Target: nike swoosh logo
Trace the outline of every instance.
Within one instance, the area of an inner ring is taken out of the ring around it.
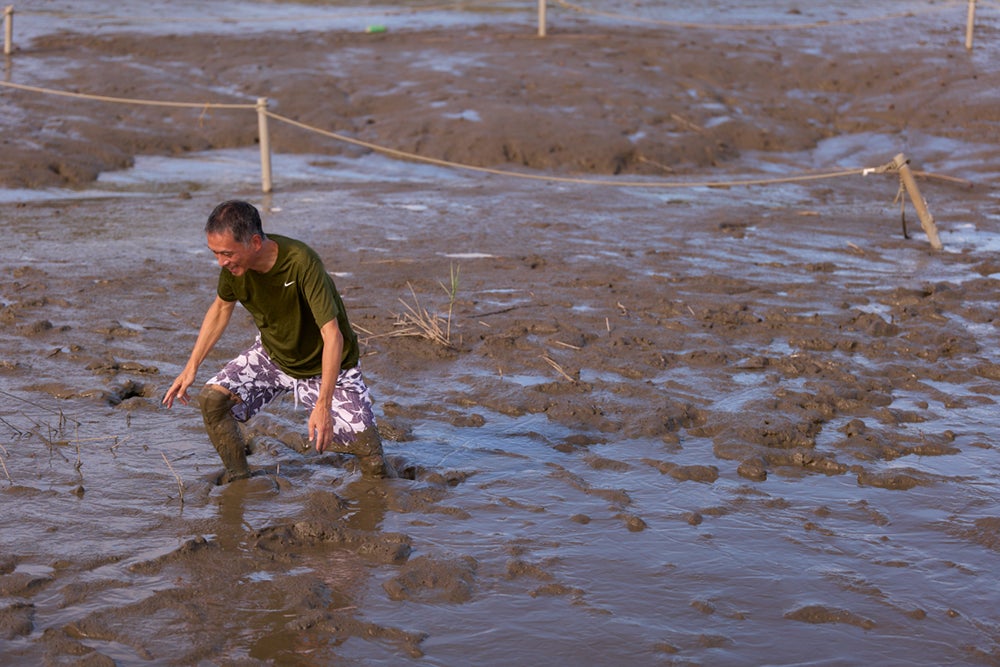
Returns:
[[[285,282],[284,285],[286,287],[293,285],[296,281],[292,281],[288,282]]]

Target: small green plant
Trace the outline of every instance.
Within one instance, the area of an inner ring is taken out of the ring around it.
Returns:
[[[439,283],[448,295],[449,300],[448,304],[447,327],[446,337],[450,344],[453,308],[457,298],[459,283],[459,274],[460,268],[451,263],[450,268],[450,283],[447,288],[443,283]]]

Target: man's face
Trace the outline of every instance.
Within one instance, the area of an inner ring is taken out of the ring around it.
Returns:
[[[254,236],[248,245],[237,242],[230,231],[226,229],[225,233],[207,233],[207,245],[215,256],[220,267],[226,269],[236,276],[243,275],[253,264],[261,245],[259,236]]]

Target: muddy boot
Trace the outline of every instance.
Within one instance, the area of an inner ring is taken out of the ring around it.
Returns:
[[[351,451],[358,459],[363,477],[368,478],[390,478],[397,476],[392,466],[385,460],[381,440],[375,427],[371,427],[357,434],[351,446]]]
[[[220,482],[225,483],[250,477],[250,472],[246,458],[245,443],[237,423],[231,412],[232,407],[238,403],[233,397],[222,391],[206,388],[200,393],[199,398],[207,434],[227,469]]]

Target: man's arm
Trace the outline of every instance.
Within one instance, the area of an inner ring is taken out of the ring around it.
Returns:
[[[183,371],[174,381],[161,402],[170,409],[176,399],[186,406],[189,402],[188,389],[195,381],[198,368],[221,337],[231,318],[236,302],[228,302],[217,296],[206,313],[193,349]]]
[[[322,453],[333,439],[333,421],[330,408],[342,361],[344,339],[335,318],[322,326],[320,332],[324,342],[322,358],[322,371],[319,396],[309,418],[308,427],[309,440],[314,442],[317,452]]]

